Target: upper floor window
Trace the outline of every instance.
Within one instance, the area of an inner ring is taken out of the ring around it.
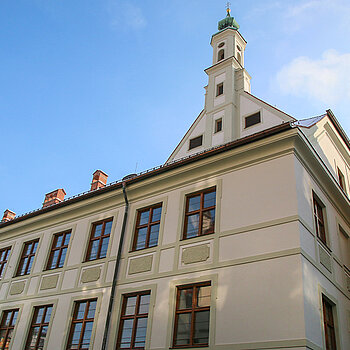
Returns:
[[[10,344],[12,337],[13,339],[13,334],[15,326],[18,316],[19,309],[13,309],[11,310],[7,310],[3,311],[3,312],[0,325],[0,349],[2,350],[9,349]]]
[[[118,336],[117,349],[144,349],[145,347],[147,327],[150,298],[150,291],[145,291],[126,295],[124,295],[120,320],[119,332]]]
[[[11,251],[11,247],[7,247],[0,250],[0,279],[1,279],[4,273],[7,263],[10,252]]]
[[[224,49],[220,49],[218,52],[218,58],[217,60],[219,61],[224,59],[225,55],[224,53],[225,51]]]
[[[209,189],[191,194],[186,197],[185,217],[184,230],[183,238],[185,239],[202,235],[209,234],[214,232],[215,220],[216,196],[216,188]]]
[[[27,340],[25,349],[32,350],[42,350],[44,347],[45,340],[47,336],[48,329],[52,311],[53,305],[47,305],[43,306],[39,306],[34,308],[34,312]]]
[[[49,258],[47,265],[47,270],[63,267],[70,239],[71,234],[71,230],[66,232],[60,233],[54,235],[54,238],[52,243],[51,250]]]
[[[333,314],[333,306],[328,300],[328,299],[323,296],[322,295],[323,310],[323,314],[324,328],[325,336],[326,350],[336,350],[336,343],[335,330]]]
[[[20,276],[29,274],[31,270],[33,263],[39,240],[40,239],[37,239],[32,241],[24,243],[24,247],[21,256],[19,264],[17,269],[16,276]]]
[[[173,341],[173,347],[182,348],[208,346],[209,340],[210,300],[211,302],[211,283],[209,282],[195,284],[182,286],[177,287],[176,307],[175,316],[175,321]]]
[[[222,118],[218,118],[220,119],[216,119],[215,122],[215,133],[222,131]]]
[[[252,126],[261,122],[261,118],[260,111],[258,112],[253,114],[249,116],[245,117],[245,128]]]
[[[114,219],[110,218],[92,224],[92,229],[88,248],[86,256],[86,261],[97,260],[95,259],[105,258],[107,253],[108,246],[112,225]]]
[[[67,345],[66,350],[85,349],[89,349],[93,326],[97,302],[97,299],[90,299],[82,301],[75,302],[74,307],[73,317],[70,329],[68,341]]]
[[[203,142],[203,135],[201,135],[195,138],[191,139],[190,138],[189,146],[189,150],[190,150],[197,147],[201,146]]]
[[[223,83],[219,83],[218,85],[217,83],[216,90],[216,96],[219,96],[223,94],[224,92],[224,90]]]
[[[342,188],[344,192],[346,191],[345,180],[345,178],[343,174],[338,167],[337,171],[338,169],[338,179],[340,187]]]
[[[240,46],[238,45],[236,45],[237,53],[237,59],[240,64],[242,64],[242,50]]]
[[[137,216],[136,226],[133,245],[133,250],[137,250],[152,247],[157,246],[160,226],[160,222],[162,209],[162,204],[157,204],[157,205],[143,209],[138,211]]]
[[[324,217],[325,207],[321,201],[314,194],[313,197],[314,218],[316,233],[317,237],[325,244],[326,244],[326,237],[325,222]]]

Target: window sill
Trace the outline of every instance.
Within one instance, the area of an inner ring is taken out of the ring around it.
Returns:
[[[200,235],[187,238],[182,238],[181,237],[180,242],[184,242],[189,240],[202,238],[215,234],[215,232],[212,232],[208,233]]]

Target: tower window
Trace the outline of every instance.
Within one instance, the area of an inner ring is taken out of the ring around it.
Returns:
[[[221,42],[218,46],[218,48],[222,48],[225,44],[225,42]]]
[[[240,64],[242,64],[242,51],[240,46],[238,45],[236,45],[237,51],[237,59]]]
[[[256,113],[246,117],[245,120],[245,128],[252,126],[261,122],[261,118],[260,111]]]
[[[215,133],[222,131],[222,118],[215,120]]]
[[[225,55],[224,54],[224,49],[220,49],[222,50],[219,50],[218,55],[218,61],[223,60]]]
[[[346,191],[345,184],[345,178],[343,174],[338,167],[337,171],[338,169],[338,179],[340,187],[342,188],[344,192]]]
[[[223,87],[223,83],[219,83],[216,87],[216,96],[218,96],[222,95],[224,90]]]
[[[201,146],[203,141],[203,135],[197,137],[196,138],[190,139],[189,147],[189,151],[190,150],[197,147]]]

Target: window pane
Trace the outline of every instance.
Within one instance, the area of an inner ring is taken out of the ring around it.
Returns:
[[[139,249],[145,248],[146,246],[147,226],[138,230],[137,235],[136,250]]]
[[[96,241],[92,241],[91,247],[91,251],[88,259],[91,260],[93,260],[97,258],[98,248],[99,244],[99,240],[94,240]]]
[[[189,212],[193,211],[201,209],[200,208],[200,202],[201,196],[199,195],[197,196],[195,196],[188,199],[188,210]]]
[[[92,334],[93,322],[87,322],[85,326],[84,335],[83,334],[82,345],[84,346],[88,346],[90,344],[91,334]]]
[[[207,211],[203,212],[202,230],[202,234],[205,234],[213,231],[214,230],[215,218],[215,209],[214,209]]]
[[[158,208],[154,208],[153,211],[152,218],[152,222],[159,221],[161,219],[161,215],[162,207],[156,207]]]
[[[155,224],[157,225],[152,225],[150,230],[149,247],[152,247],[157,245],[158,243],[158,239],[160,224]]]
[[[37,308],[36,317],[34,319],[34,323],[42,323],[42,318],[44,313],[45,307],[39,307],[41,308]]]
[[[131,346],[132,333],[133,325],[133,319],[131,320],[124,320],[123,325],[121,339],[120,344],[120,348],[130,348]]]
[[[96,299],[95,301],[90,302],[89,309],[87,314],[87,318],[94,318],[97,302]]]
[[[141,212],[140,217],[139,225],[143,225],[147,224],[149,220],[149,216],[150,210],[146,210],[148,211]]]
[[[68,232],[65,236],[64,245],[68,245],[69,243],[71,234],[69,233]]]
[[[79,343],[82,326],[82,323],[78,323],[73,325],[73,333],[72,340],[71,344],[74,345],[78,345]]]
[[[137,321],[136,331],[135,338],[135,342],[134,347],[144,347],[145,345],[146,334],[147,328],[147,318],[139,318]]]
[[[54,246],[58,247],[62,246],[63,240],[63,234],[59,235],[57,237],[56,245]]]
[[[190,344],[190,340],[191,322],[191,313],[188,313],[184,314],[179,314],[178,317],[178,321],[176,334],[175,341],[175,345],[186,345]]]
[[[49,268],[55,268],[57,264],[59,254],[59,250],[57,250],[53,252],[51,263],[49,264]]]
[[[75,319],[79,320],[84,318],[86,305],[86,302],[81,302],[83,303],[79,303],[77,314],[75,318]]]
[[[195,313],[194,335],[193,342],[195,344],[206,344],[208,343],[209,333],[209,321],[210,311],[201,311]]]
[[[103,238],[102,243],[100,254],[100,256],[98,257],[102,258],[106,257],[108,246],[109,241],[109,237],[105,237],[107,238]]]
[[[150,294],[146,294],[148,295],[141,295],[140,298],[140,304],[138,313],[140,314],[144,314],[148,313],[150,300]]]
[[[125,311],[125,315],[133,315],[135,314],[135,310],[137,297],[135,296],[133,297],[128,297],[127,299],[127,303]]]
[[[45,316],[44,323],[49,323],[52,311],[52,307],[47,307],[46,315]]]
[[[109,235],[111,232],[112,225],[112,221],[110,221],[106,223],[105,226],[104,235]]]
[[[34,246],[32,250],[32,253],[35,254],[38,244],[38,241],[36,241],[35,243],[34,241]]]
[[[199,223],[199,214],[195,214],[193,215],[189,215],[187,218],[186,237],[188,238],[193,237],[198,235]]]
[[[61,252],[62,252],[61,255],[60,261],[59,262],[58,267],[63,267],[67,251],[67,248],[63,248]]]
[[[204,203],[203,207],[206,208],[210,207],[215,206],[216,202],[216,192],[214,191],[215,192],[205,193],[204,196]]]
[[[181,309],[187,309],[192,308],[193,292],[193,288],[188,288],[190,289],[181,289],[180,291],[179,304],[178,308]]]
[[[95,226],[94,235],[93,233],[93,238],[95,238],[101,236],[102,228],[103,224],[101,223],[102,224],[98,224]]]
[[[197,290],[197,306],[199,307],[203,307],[210,306],[211,294],[211,286],[204,286],[202,287],[198,287]]]

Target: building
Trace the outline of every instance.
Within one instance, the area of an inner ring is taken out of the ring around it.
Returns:
[[[228,11],[226,18],[219,22],[218,32],[212,36],[213,65],[206,70],[209,82],[206,88],[205,107],[163,166],[107,184],[107,175],[101,170],[95,171],[89,192],[66,199],[64,188],[46,194],[42,209],[17,217],[14,212],[6,209],[0,227],[0,349],[168,349],[172,348],[239,349],[350,349],[350,205],[349,201],[350,142],[331,111],[317,117],[299,121],[252,95],[250,91],[250,77],[244,67],[245,42],[237,23]]]

